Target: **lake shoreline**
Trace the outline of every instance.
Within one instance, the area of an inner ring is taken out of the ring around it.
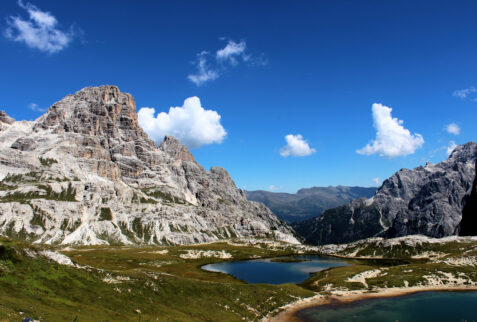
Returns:
[[[396,297],[426,292],[452,292],[473,291],[477,291],[477,286],[448,286],[448,287],[440,285],[441,286],[409,287],[382,289],[378,289],[372,292],[366,290],[337,292],[331,295],[326,295],[318,294],[312,297],[302,299],[279,308],[280,312],[273,316],[268,316],[263,320],[271,322],[302,321],[295,315],[300,311],[312,307],[330,305],[340,305],[352,303],[357,301],[384,298]]]
[[[245,282],[249,284],[269,284],[273,285],[288,284],[299,284],[309,279],[311,274],[335,267],[340,267],[348,265],[347,261],[326,256],[316,255],[302,255],[295,256],[293,261],[288,260],[290,256],[262,258],[256,259],[218,262],[207,264],[200,266],[202,270],[230,275],[237,279]]]

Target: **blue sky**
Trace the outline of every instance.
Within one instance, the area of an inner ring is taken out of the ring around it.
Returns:
[[[112,84],[133,95],[139,108],[147,107],[155,110],[144,110],[143,121],[153,138],[169,131],[191,147],[197,161],[207,168],[213,165],[225,167],[239,187],[293,192],[302,187],[336,185],[372,186],[404,167],[409,168],[447,158],[446,149],[453,142],[460,144],[477,138],[477,18],[477,1],[275,1],[239,1],[174,1],[169,3],[146,1],[26,1],[6,0],[0,2],[0,67],[0,108],[17,119],[35,119],[55,101],[86,86]],[[190,75],[200,76],[200,58],[203,62],[202,83]],[[155,119],[158,112],[164,112],[161,120]],[[169,107],[180,107],[170,113]],[[373,126],[373,116],[379,131]]]

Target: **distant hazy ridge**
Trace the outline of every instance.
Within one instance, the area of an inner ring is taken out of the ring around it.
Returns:
[[[285,193],[264,191],[262,190],[245,192],[248,200],[261,202],[271,209],[279,218],[289,223],[308,219],[319,215],[325,210],[345,204],[354,199],[363,197],[367,198],[372,197],[377,189],[373,187],[367,188],[363,187],[333,186],[327,187],[316,187],[300,189],[296,194]]]

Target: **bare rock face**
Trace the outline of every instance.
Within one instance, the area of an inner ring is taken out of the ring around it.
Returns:
[[[318,244],[335,243],[345,243],[365,238],[378,236],[391,238],[409,235],[420,234],[432,237],[442,237],[458,234],[465,202],[474,180],[477,155],[477,143],[471,142],[456,147],[448,159],[437,164],[429,164],[411,170],[407,169],[402,169],[386,180],[371,199],[358,199],[345,206],[327,210],[320,216],[296,225],[295,229],[311,242]]]
[[[178,244],[207,242],[225,238],[246,236],[269,237],[296,243],[293,230],[278,219],[262,204],[248,201],[241,190],[237,188],[227,172],[221,168],[203,169],[195,160],[186,147],[173,137],[166,137],[159,148],[138,125],[135,103],[131,95],[121,92],[114,85],[86,88],[53,104],[45,114],[33,122],[15,122],[0,112],[0,122],[7,125],[0,132],[0,234],[11,237],[49,243],[105,244],[112,243],[131,244]]]
[[[15,122],[15,120],[7,115],[5,111],[0,111],[0,131],[6,130],[9,126]]]
[[[7,115],[5,111],[0,111],[0,121],[1,123],[5,123],[10,125],[14,123],[15,121],[14,119]]]
[[[91,161],[92,169],[100,175],[113,180],[118,180],[122,177],[132,179],[141,177],[147,169],[154,166],[160,161],[157,155],[153,153],[157,148],[154,142],[149,139],[143,130],[139,127],[135,103],[131,95],[120,92],[118,88],[113,86],[100,86],[102,87],[87,88],[67,97],[51,106],[47,113],[39,119],[33,127],[34,131],[40,133],[45,131],[69,138],[77,148],[74,152],[76,157],[99,161]]]
[[[193,156],[185,146],[182,146],[180,142],[175,138],[171,136],[165,136],[165,137],[161,144],[159,148],[164,152],[169,154],[172,158],[176,160],[187,161],[195,162],[195,158]]]

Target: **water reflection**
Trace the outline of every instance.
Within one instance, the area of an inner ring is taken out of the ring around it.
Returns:
[[[282,257],[275,259],[262,259],[233,262],[224,262],[205,265],[202,268],[206,270],[225,273],[233,276],[248,283],[264,283],[271,284],[300,283],[307,279],[311,273],[317,272],[332,267],[343,266],[347,264],[343,260],[326,257],[318,256],[301,256],[297,257]],[[303,260],[298,262],[286,262],[287,258],[293,260]]]

